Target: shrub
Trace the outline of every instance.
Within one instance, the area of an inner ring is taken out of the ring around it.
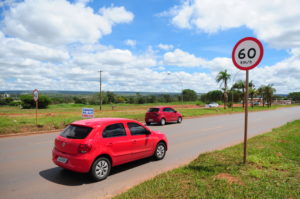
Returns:
[[[11,106],[20,106],[21,105],[21,101],[13,101],[8,104]]]
[[[9,105],[13,100],[13,98],[9,97],[5,97],[7,98],[0,99],[0,105]]]
[[[196,104],[198,106],[205,106],[205,103],[201,101],[197,101]]]
[[[29,109],[34,108],[36,107],[36,103],[33,99],[32,95],[24,95],[20,96],[22,108],[25,109]],[[39,97],[38,104],[38,108],[42,109],[47,108],[51,101],[49,97],[40,95]]]

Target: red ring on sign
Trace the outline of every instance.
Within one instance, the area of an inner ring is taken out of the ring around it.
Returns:
[[[244,38],[237,42],[233,49],[232,54],[232,60],[234,65],[241,70],[249,70],[254,68],[259,64],[262,59],[264,53],[263,50],[263,46],[261,42],[257,39],[252,37],[248,37]],[[237,48],[239,44],[245,41],[250,40],[256,42],[260,49],[260,55],[257,61],[252,65],[247,67],[243,67],[238,64],[235,59],[234,55]]]

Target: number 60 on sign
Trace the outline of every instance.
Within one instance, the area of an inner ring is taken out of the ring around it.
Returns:
[[[257,66],[260,62],[263,56],[263,47],[260,41],[255,38],[251,37],[247,37],[245,38],[240,40],[235,46],[232,52],[232,56],[234,65],[238,68],[242,70],[248,70],[252,69]]]

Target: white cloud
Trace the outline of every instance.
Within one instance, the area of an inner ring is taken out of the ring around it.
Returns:
[[[152,56],[152,55],[147,54],[138,56],[133,54],[132,53],[131,51],[127,50],[108,48],[109,49],[104,49],[94,52],[90,52],[75,54],[73,56],[73,61],[75,65],[93,66],[106,67],[110,70],[114,70],[115,69],[120,70],[120,67],[124,67],[129,68],[135,67],[139,68],[144,67],[148,67],[155,66],[156,64],[156,60]]]
[[[127,91],[178,92],[183,88],[189,88],[199,92],[207,92],[211,90],[220,89],[215,80],[217,73],[222,70],[227,69],[235,80],[244,79],[244,72],[236,69],[232,64],[230,58],[221,57],[210,60],[205,60],[178,49],[177,48],[174,52],[187,57],[182,56],[183,60],[177,60],[184,65],[193,65],[193,67],[205,67],[200,64],[204,60],[203,64],[210,73],[198,72],[193,73],[183,72],[173,72],[168,75],[167,71],[172,66],[159,66],[159,58],[155,58],[148,54],[140,55],[134,55],[131,51],[118,49],[98,47],[100,49],[92,48],[97,52],[86,52],[80,56],[79,54],[72,54],[68,59],[61,62],[61,64],[53,63],[46,63],[37,59],[19,58],[15,61],[0,58],[0,80],[1,78],[0,90],[17,89],[32,89],[32,87],[37,87],[42,90],[80,90],[97,91],[99,87],[99,69],[103,70],[103,89],[114,91],[118,90]],[[300,63],[299,59],[300,53],[300,49],[296,49],[291,52],[291,57],[271,66],[263,67],[265,68],[258,67],[250,71],[250,80],[253,80],[257,87],[263,84],[273,84],[278,93],[288,93],[296,90],[300,90],[299,82],[300,76]],[[199,65],[188,63],[189,60],[196,60]],[[162,69],[157,71],[150,69],[154,66]],[[12,57],[16,51],[10,51]]]
[[[217,57],[211,60],[207,60],[201,57],[197,57],[194,55],[184,51],[180,49],[176,49],[172,52],[168,52],[164,54],[162,64],[166,65],[182,67],[193,67],[209,69],[214,73],[214,72],[218,72],[225,69],[229,71],[230,72],[234,72],[236,69],[233,64],[231,58],[221,57]]]
[[[163,63],[167,65],[179,66],[184,67],[195,67],[204,66],[206,62],[205,60],[201,58],[197,58],[195,55],[191,54],[190,54],[179,49],[176,49],[172,52],[168,52],[164,54],[163,59]]]
[[[126,11],[124,7],[115,7],[105,8],[102,10],[103,16],[95,13],[91,8],[79,3],[73,4],[65,0],[25,0],[25,1],[15,5],[7,11],[3,22],[4,26],[4,32],[8,35],[20,38],[27,41],[45,45],[62,45],[72,43],[95,43],[103,36],[111,33],[112,25],[119,23],[129,23],[133,18],[133,13]]]
[[[192,26],[189,20],[193,15],[194,10],[192,6],[191,6],[189,1],[183,2],[183,5],[179,6],[181,7],[175,6],[171,12],[172,15],[175,15],[172,20],[172,22],[176,25],[181,28],[188,28],[188,29],[192,27]]]
[[[165,50],[170,50],[174,48],[174,46],[172,45],[163,44],[159,44],[158,47],[159,48]]]
[[[160,44],[153,49],[151,45],[143,52],[135,53],[130,50],[101,45],[97,42],[103,35],[110,34],[112,30],[112,26],[118,23],[130,23],[135,16],[123,7],[115,7],[103,8],[97,13],[91,8],[87,6],[88,0],[79,0],[72,3],[62,0],[27,0],[23,2],[12,4],[12,8],[5,10],[0,33],[0,90],[29,89],[38,88],[42,90],[85,90],[98,91],[99,85],[99,69],[103,70],[103,84],[104,90],[180,92],[182,88],[189,88],[201,93],[220,88],[215,80],[217,73],[226,69],[233,76],[235,80],[244,79],[244,72],[236,69],[229,57],[216,57],[210,60],[181,49],[174,49],[174,45]],[[254,17],[246,21],[250,17],[239,14],[241,8],[244,14],[244,7],[249,3],[232,0],[217,2],[204,0],[200,1],[188,1],[172,9],[173,23],[182,28],[194,28],[211,33],[225,29],[244,25],[252,29],[261,37],[275,46],[297,46],[299,21],[295,13],[295,8],[291,10],[288,18],[285,10],[290,7],[286,5],[278,12],[273,13],[274,9],[281,6],[282,1],[274,1],[266,12],[262,14],[263,9],[266,3],[255,0],[250,10],[256,8],[261,14],[261,19],[256,13],[248,12]],[[294,48],[290,51],[290,57],[273,65],[252,69],[249,77],[258,86],[273,83],[278,93],[287,93],[299,90],[300,68],[300,48]],[[184,72],[185,67],[193,67],[189,71],[205,69],[205,72]],[[136,46],[136,41],[127,39],[127,45]],[[182,71],[168,74],[167,70],[174,71],[174,66]],[[166,51],[162,56],[157,47]],[[230,3],[235,3],[235,9],[231,9]],[[293,0],[286,0],[292,4]],[[292,19],[289,23],[286,19]],[[297,35],[293,36],[293,30]]]
[[[136,46],[136,41],[134,40],[125,40],[124,43],[129,46],[132,47]]]
[[[300,89],[299,83],[300,75],[300,12],[299,13],[300,1],[296,0],[277,0],[273,2],[257,0],[250,1],[230,0],[225,1],[195,0],[185,0],[179,5],[174,7],[167,12],[162,13],[162,16],[172,16],[172,23],[179,28],[200,30],[207,33],[212,34],[223,30],[245,26],[254,31],[258,38],[270,44],[271,47],[282,48],[289,48],[291,53],[290,57],[271,66],[262,67],[258,67],[252,70],[249,77],[259,86],[263,84],[273,84],[278,93],[288,93]],[[230,58],[225,58],[218,57],[211,60],[206,60],[188,53],[180,51],[165,53],[164,59],[165,63],[181,66],[205,67],[210,69],[212,78],[216,76],[219,71],[226,69],[230,72],[235,80],[244,79],[244,72],[235,69]]]
[[[291,52],[291,57],[288,58],[279,62],[272,66],[268,66],[263,68],[257,68],[253,69],[253,72],[251,72],[251,77],[252,75],[254,81],[257,82],[258,85],[262,85],[273,84],[276,89],[277,89],[277,93],[286,93],[298,91],[300,90],[300,86],[299,82],[300,78],[300,48],[297,48]]]
[[[296,90],[300,90],[300,86],[299,82],[300,76],[300,48],[296,48],[291,51],[291,57],[281,61],[271,66],[261,67],[257,67],[250,72],[250,78],[255,84],[258,87],[262,85],[273,84],[277,91],[277,93],[287,93],[292,92]],[[238,70],[233,64],[231,58],[221,57],[217,57],[211,60],[206,60],[200,57],[190,54],[179,49],[174,50],[176,51],[165,53],[162,64],[181,67],[191,67],[204,68],[210,70],[209,74],[201,73],[207,77],[211,78],[211,80],[201,78],[203,79],[199,83],[209,82],[205,90],[219,89],[214,82],[217,75],[220,71],[224,71],[226,69],[231,76],[230,86],[236,81],[241,79],[245,79],[244,71]],[[191,78],[189,77],[184,80],[185,82],[189,82]],[[187,85],[192,86],[192,83]]]
[[[132,21],[134,17],[134,16],[131,12],[125,11],[127,10],[123,7],[112,7],[108,8],[101,8],[99,11],[103,16],[106,20],[110,21],[111,24],[122,23],[128,23]]]
[[[271,44],[272,47],[285,48],[300,47],[300,14],[299,10],[300,4],[300,0],[285,0],[267,1],[255,0],[251,1],[229,0],[224,1],[220,0],[213,1],[209,0],[185,0],[181,5],[173,7],[169,12],[172,17],[172,23],[180,28],[194,28],[209,33],[214,33],[223,30],[245,26],[253,30],[258,37],[259,38]]]
[[[7,59],[7,63],[9,61],[14,61],[18,62],[18,60],[23,59],[32,59],[42,61],[60,62],[68,59],[69,55],[67,51],[62,49],[58,49],[50,48],[39,45],[26,42],[16,38],[5,38],[2,33],[2,37],[1,35],[1,31],[0,34],[0,59]]]

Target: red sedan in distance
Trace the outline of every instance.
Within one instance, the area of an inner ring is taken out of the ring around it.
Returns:
[[[59,135],[55,138],[55,145],[52,152],[52,159],[55,164],[63,168],[77,172],[90,173],[91,177],[97,181],[105,179],[110,173],[111,167],[151,156],[158,160],[163,159],[166,153],[168,142],[166,136],[159,132],[151,130],[142,124],[134,120],[119,118],[96,118],[77,121],[72,123]]]
[[[152,123],[158,123],[162,125],[164,125],[169,122],[174,122],[181,123],[182,121],[182,114],[170,107],[164,106],[159,106],[157,107],[149,108],[145,116],[145,121],[147,125],[150,125]]]

